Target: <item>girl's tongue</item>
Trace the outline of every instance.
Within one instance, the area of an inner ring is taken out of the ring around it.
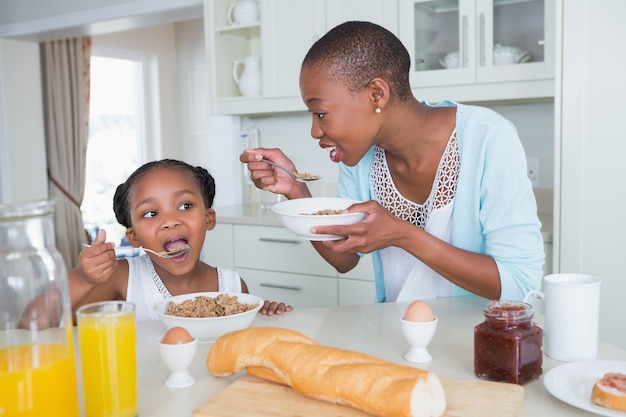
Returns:
[[[187,241],[183,239],[177,239],[179,240],[174,240],[166,243],[164,247],[166,251],[170,252],[185,246],[187,245]]]
[[[341,152],[340,148],[336,147],[335,147],[331,149],[329,155],[331,160],[336,163],[340,162],[341,158]]]

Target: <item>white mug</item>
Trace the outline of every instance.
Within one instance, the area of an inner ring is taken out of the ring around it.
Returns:
[[[546,354],[553,359],[569,362],[596,359],[597,353],[599,318],[600,290],[601,279],[588,275],[566,273],[546,275],[543,280],[543,291],[530,291],[523,300],[529,304],[535,296],[542,299],[545,305],[544,344]]]

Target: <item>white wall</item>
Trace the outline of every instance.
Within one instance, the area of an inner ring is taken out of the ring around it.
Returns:
[[[626,134],[624,127],[626,84],[624,73],[626,66],[626,54],[616,53],[614,45],[624,45],[626,38],[623,18],[626,14],[626,3],[622,0],[580,0],[575,2],[563,1],[563,63],[556,103],[560,121],[557,125],[561,153],[559,193],[560,217],[556,221],[557,232],[555,236],[560,242],[559,269],[564,272],[575,272],[596,275],[603,279],[601,291],[601,338],[626,349],[626,334],[624,322],[626,315],[626,274],[624,266],[624,257],[626,233],[626,194],[624,188],[626,173],[624,158],[626,154]]]
[[[216,195],[214,207],[236,204],[242,200],[241,165],[238,161],[237,143],[240,126],[240,117],[222,116],[210,116],[209,76],[205,48],[203,19],[178,23],[175,26],[177,74],[177,90],[179,94],[179,135],[174,142],[185,161],[192,164],[203,166],[209,170],[216,180]]]
[[[308,112],[288,115],[248,119],[244,121],[244,126],[256,126],[260,133],[260,145],[264,147],[279,147],[293,160],[299,170],[318,173],[324,177],[320,184],[315,183],[318,189],[312,191],[318,195],[333,195],[334,189],[330,186],[325,187],[321,184],[328,183],[336,183],[337,177],[337,165],[330,161],[327,151],[322,150],[318,145],[318,141],[311,138],[310,130],[311,126],[311,116]],[[550,102],[502,104],[488,106],[513,122],[516,126],[527,155],[540,157],[540,188],[553,189],[554,181],[554,104]]]
[[[0,39],[0,173],[2,177],[0,181],[0,203],[10,203],[47,198],[48,188],[46,169],[47,164],[46,160],[43,113],[39,72],[39,45],[34,43]]]

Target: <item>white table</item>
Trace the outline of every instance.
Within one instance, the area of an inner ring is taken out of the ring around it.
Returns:
[[[473,296],[432,300],[428,301],[439,320],[437,332],[428,348],[434,359],[426,365],[417,365],[404,361],[403,356],[409,347],[401,331],[399,319],[408,305],[392,303],[339,307],[295,310],[280,316],[257,316],[251,326],[275,326],[296,330],[312,338],[320,344],[359,351],[400,364],[423,367],[442,376],[469,379],[474,379],[473,366],[473,328],[483,320],[482,310],[487,300]],[[158,321],[138,323],[138,361],[139,417],[172,416],[191,416],[193,410],[237,379],[240,375],[224,378],[212,377],[206,369],[205,362],[211,343],[200,343],[189,372],[197,379],[194,385],[188,388],[170,389],[163,384],[169,372],[159,357],[157,343],[167,329]],[[525,385],[525,398],[521,416],[529,417],[589,416],[593,414],[571,406],[552,396],[543,386],[543,381],[539,379]],[[626,351],[600,341],[598,359],[626,361]],[[563,363],[544,356],[543,373]],[[542,323],[542,317],[537,317],[538,322]]]

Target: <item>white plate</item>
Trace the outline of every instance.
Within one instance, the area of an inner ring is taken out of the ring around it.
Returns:
[[[626,417],[626,412],[612,410],[592,404],[591,399],[591,394],[593,386],[597,380],[603,377],[606,372],[618,372],[626,374],[626,362],[618,361],[586,361],[584,362],[574,362],[561,365],[552,369],[545,374],[543,378],[544,386],[552,395],[565,402],[581,409],[601,415],[613,417]]]

